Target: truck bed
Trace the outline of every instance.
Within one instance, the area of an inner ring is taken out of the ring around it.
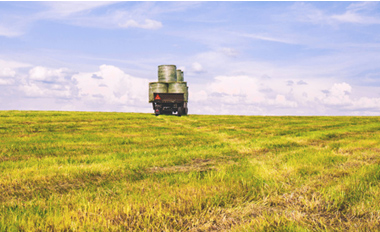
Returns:
[[[184,93],[154,93],[154,101],[160,103],[183,103],[184,101]]]

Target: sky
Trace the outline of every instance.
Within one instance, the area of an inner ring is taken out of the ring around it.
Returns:
[[[184,78],[189,87],[189,114],[268,115],[380,115],[380,2],[233,2],[173,2],[0,2],[0,110],[40,110],[130,112],[154,113],[148,98],[148,83],[157,81],[158,65],[173,64],[184,72]]]

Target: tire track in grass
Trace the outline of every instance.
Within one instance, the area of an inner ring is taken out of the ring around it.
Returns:
[[[21,180],[4,183],[0,183],[0,202],[5,202],[13,199],[22,200],[30,200],[36,197],[46,197],[53,193],[65,194],[73,190],[104,186],[106,183],[122,181],[127,179],[128,181],[133,182],[139,181],[147,178],[150,176],[137,171],[132,170],[116,171],[111,169],[105,172],[89,170],[85,172],[82,171],[72,175],[58,174],[50,176],[44,176],[34,180]]]
[[[194,171],[207,171],[217,169],[221,165],[225,166],[236,165],[241,165],[235,161],[237,161],[249,155],[256,155],[268,152],[268,149],[253,149],[247,146],[248,141],[246,141],[230,135],[224,132],[220,132],[220,129],[225,129],[223,128],[213,129],[209,127],[196,127],[191,124],[199,122],[199,120],[193,119],[189,116],[179,117],[181,118],[176,117],[164,116],[162,118],[167,125],[174,125],[192,132],[190,134],[203,134],[215,139],[214,144],[210,144],[210,147],[214,145],[214,149],[220,149],[220,154],[218,157],[202,159],[198,158],[192,160],[186,164],[166,167],[151,167],[148,171],[153,173],[160,172],[168,172],[172,173]],[[228,152],[222,150],[228,150]]]
[[[236,164],[228,155],[222,154],[221,156],[212,158],[204,158],[206,159],[199,158],[195,158],[188,162],[182,165],[178,165],[165,167],[153,167],[148,169],[148,172],[155,173],[161,172],[170,173],[184,172],[197,171],[202,172],[216,169],[220,165],[229,165]],[[206,130],[197,128],[192,126],[189,122],[198,122],[198,120],[190,119],[190,116],[176,117],[166,116],[166,115],[160,118],[165,121],[166,125],[174,125],[184,129],[191,133],[189,134],[197,134],[201,133],[216,139],[215,143],[220,143],[223,149],[226,143],[232,151],[232,147],[228,145],[230,145],[230,140],[227,140],[226,136],[224,136],[219,133],[217,133],[210,129]],[[230,153],[235,153],[234,151]],[[236,156],[233,157],[236,158]]]

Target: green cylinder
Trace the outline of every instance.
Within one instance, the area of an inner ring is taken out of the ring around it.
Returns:
[[[183,72],[180,70],[175,71],[177,72],[177,82],[183,82],[184,80],[183,76]]]
[[[188,101],[187,84],[186,82],[185,82],[173,82],[168,84],[168,93],[184,93],[184,99],[186,103]]]
[[[187,103],[188,99],[188,95],[189,96],[188,92],[188,88],[187,86],[186,91],[184,98],[187,100],[185,100]]]
[[[161,82],[175,82],[177,81],[177,77],[176,66],[174,65],[159,65],[158,68],[158,81]]]
[[[149,85],[149,102],[153,102],[154,100],[154,93],[167,93],[168,91],[168,84],[166,83],[154,82],[150,82]]]

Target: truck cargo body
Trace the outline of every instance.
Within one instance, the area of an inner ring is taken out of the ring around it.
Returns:
[[[185,99],[184,93],[154,93],[154,100],[152,103],[155,114],[157,116],[161,114],[172,114],[176,112],[178,116],[185,115],[187,115],[188,112],[187,103]]]

